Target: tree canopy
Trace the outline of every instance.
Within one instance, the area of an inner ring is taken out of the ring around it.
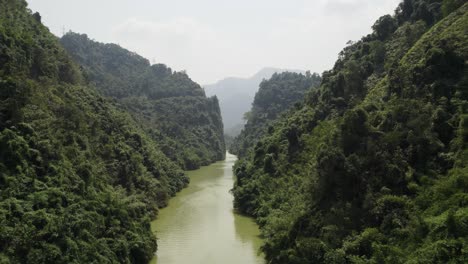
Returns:
[[[225,154],[225,148],[223,134],[223,126],[217,97],[207,98],[202,88],[196,83],[191,80],[185,72],[175,72],[163,64],[150,65],[148,60],[115,44],[104,44],[89,39],[86,35],[69,32],[62,37],[60,41],[73,58],[80,64],[84,71],[88,81],[92,85],[103,95],[117,100],[124,110],[129,112],[132,116],[154,140],[158,142],[162,151],[184,169],[195,169],[199,167],[224,158]]]
[[[320,84],[321,78],[317,73],[311,74],[308,72],[305,74],[290,72],[274,73],[271,78],[260,83],[259,89],[255,96],[251,111],[245,113],[244,117],[246,124],[244,128],[238,136],[233,141],[230,147],[230,151],[234,154],[241,156],[245,155],[249,147],[255,144],[260,137],[266,133],[270,126],[273,126],[274,122],[284,113],[291,108],[297,103],[298,104],[302,101],[307,91],[316,87]]]
[[[308,90],[303,103],[281,117],[253,144],[247,147],[246,155],[236,163],[235,170],[237,181],[233,190],[235,207],[241,212],[254,216],[261,227],[265,242],[262,249],[269,263],[462,263],[468,262],[467,247],[467,233],[468,209],[467,205],[468,175],[467,120],[468,114],[467,49],[468,5],[453,1],[421,0],[405,0],[399,6],[393,16],[383,16],[374,24],[372,33],[344,48],[332,69],[323,73],[320,88]],[[246,138],[256,134],[245,129]],[[267,115],[263,109],[258,115]]]
[[[191,135],[195,146],[210,136],[216,138],[216,128],[220,131],[220,141],[212,141],[209,149],[200,149],[211,154],[210,158],[219,159],[223,155],[214,154],[223,151],[222,128],[217,99],[204,97],[203,90],[183,73],[174,73],[164,65],[149,65],[145,59],[112,45],[102,47],[120,60],[113,61],[102,55],[99,67],[102,71],[95,73],[75,63],[56,37],[42,24],[39,13],[32,14],[24,0],[0,0],[0,263],[148,263],[157,248],[156,240],[150,229],[150,222],[156,215],[160,207],[166,206],[168,199],[188,183],[188,178],[179,165],[163,153],[163,148],[173,140],[178,144],[189,142],[167,137],[155,140],[155,136],[163,133],[154,128],[150,131],[118,101],[103,97],[95,88],[100,87],[105,91],[122,95],[134,93],[126,84],[141,83],[140,89],[148,94],[149,98],[161,100],[175,94],[187,100],[172,99],[156,105],[167,113],[171,111],[192,111],[191,116],[197,116],[196,124],[213,129],[213,135],[206,136],[201,128]],[[153,89],[153,83],[160,83],[158,78],[167,79],[160,90]],[[103,78],[93,82],[91,73]],[[183,109],[173,106],[183,103]]]

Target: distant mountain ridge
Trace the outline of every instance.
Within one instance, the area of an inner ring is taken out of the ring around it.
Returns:
[[[308,72],[306,74],[287,72],[281,73],[274,73],[270,79],[261,82],[258,90],[255,95],[251,110],[245,114],[246,123],[239,133],[229,144],[229,152],[236,155],[241,158],[245,156],[249,148],[255,145],[258,141],[258,139],[263,137],[274,123],[278,119],[289,110],[295,106],[300,104],[308,91],[316,88],[321,84],[321,79],[320,75],[316,73],[312,74]]]
[[[230,136],[236,136],[240,132],[239,127],[243,125],[243,117],[244,113],[250,110],[255,94],[258,90],[262,80],[271,78],[274,73],[288,72],[303,73],[306,71],[298,70],[284,69],[269,67],[265,67],[250,77],[246,78],[238,77],[228,77],[213,84],[203,85],[207,96],[217,95],[220,103],[221,112],[224,124],[224,132]]]

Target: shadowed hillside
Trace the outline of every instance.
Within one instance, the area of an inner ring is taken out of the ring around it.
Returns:
[[[250,110],[256,92],[258,91],[260,83],[265,79],[269,79],[275,73],[285,72],[286,70],[274,68],[264,68],[250,78],[240,78],[232,77],[221,80],[214,84],[204,86],[207,95],[215,95],[219,98],[222,116],[223,118],[225,135],[226,134],[231,137],[237,136],[243,128],[244,120],[243,118],[244,114]]]
[[[375,22],[372,33],[344,48],[332,69],[323,73],[320,87],[309,91],[303,103],[277,121],[235,166],[237,182],[233,190],[237,210],[256,217],[266,241],[263,250],[269,263],[468,263],[467,245],[468,229],[468,166],[468,74],[467,70],[468,48],[468,4],[461,5],[465,1],[405,0],[398,7],[394,15],[383,16]]]
[[[104,44],[90,40],[87,36],[69,32],[61,38],[61,42],[65,48],[82,67],[88,80],[105,96],[116,99],[143,127],[150,134],[152,138],[160,142],[160,147],[165,154],[185,169],[195,169],[224,158],[225,152],[223,133],[223,128],[218,101],[216,97],[207,98],[202,88],[194,82],[183,72],[174,72],[164,64],[157,64],[151,65],[147,59],[113,44]]]
[[[55,37],[41,23],[41,16],[37,13],[31,14],[24,0],[0,0],[0,263],[147,263],[152,257],[157,247],[155,238],[150,229],[150,221],[155,215],[159,207],[165,206],[169,198],[188,183],[188,178],[178,166],[163,154],[159,146],[165,143],[152,141],[135,121],[118,107],[102,97],[86,83],[78,65],[74,63]]]

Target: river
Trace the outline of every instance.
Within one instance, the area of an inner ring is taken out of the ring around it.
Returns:
[[[229,191],[233,185],[234,179],[232,167],[237,157],[227,153],[226,160],[192,171],[187,172],[190,178],[190,185],[169,201],[169,206],[160,210],[158,218],[153,222],[151,226],[157,237],[158,245],[158,250],[151,264],[240,264],[264,264],[263,256],[259,254],[259,249],[262,243],[258,227],[252,219],[235,213],[233,209],[233,198]]]

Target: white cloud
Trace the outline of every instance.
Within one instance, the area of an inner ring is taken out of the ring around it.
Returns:
[[[253,4],[252,11],[248,8],[250,3],[240,0],[236,6],[249,12],[215,9],[201,16],[195,12],[177,17],[178,12],[167,16],[158,15],[141,17],[133,16],[119,22],[110,30],[109,39],[148,58],[151,62],[164,63],[176,70],[186,70],[194,80],[203,84],[210,83],[227,76],[249,76],[264,66],[309,70],[321,72],[332,67],[337,55],[348,40],[355,40],[371,32],[371,27],[375,20],[382,15],[392,13],[400,0],[324,0],[308,1],[296,0],[290,3],[269,2],[280,9],[265,9],[270,5]],[[290,7],[295,4],[298,6],[288,12],[281,12],[281,7]]]
[[[208,26],[199,23],[192,19],[182,17],[160,22],[144,20],[136,18],[130,18],[115,27],[112,31],[112,37],[125,47],[128,47],[142,53],[142,55],[149,56],[161,62],[169,55],[172,58],[170,60],[182,59],[187,56],[191,56],[195,49],[208,39],[212,39],[215,34]]]
[[[154,21],[135,18],[129,18],[112,29],[112,38],[122,46],[138,53],[148,58],[152,62],[159,63],[163,63],[176,70],[187,70],[188,74],[193,77],[196,81],[205,80],[215,81],[211,76],[215,74],[219,76],[226,73],[224,68],[218,66],[225,64],[229,61],[233,62],[238,55],[236,52],[239,48],[230,37],[223,32],[217,32],[211,27],[192,18],[184,17],[180,17],[164,21]]]
[[[391,14],[395,10],[400,0],[336,0],[329,0],[325,2],[324,13],[327,14],[344,17],[361,16],[368,17],[370,13],[370,15],[376,14],[384,15],[390,12]]]
[[[146,40],[149,38],[156,38],[160,40],[180,42],[178,41],[195,41],[200,40],[208,35],[213,35],[214,32],[207,26],[202,24],[191,18],[179,17],[181,18],[175,18],[168,21],[157,22],[138,19],[139,18],[130,18],[115,27],[112,31],[115,35],[128,37],[129,36],[141,40]]]
[[[284,68],[300,68],[319,72],[331,68],[336,59],[339,52],[344,48],[345,44],[348,40],[358,40],[363,36],[371,32],[371,27],[375,20],[382,15],[387,14],[395,8],[399,0],[378,0],[374,1],[362,0],[321,0],[308,3],[301,14],[293,17],[285,17],[278,20],[278,25],[268,33],[268,43],[270,43],[270,49],[275,50],[269,54],[278,62],[283,64],[279,65]]]

